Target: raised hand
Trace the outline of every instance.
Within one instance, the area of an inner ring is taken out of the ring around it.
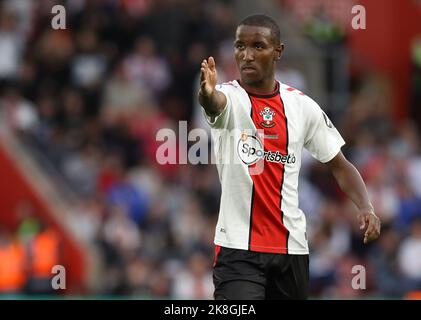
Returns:
[[[204,96],[209,97],[214,93],[215,87],[217,83],[217,73],[216,68],[215,61],[213,57],[209,57],[209,59],[208,60],[204,59],[201,64],[200,85],[201,94]]]

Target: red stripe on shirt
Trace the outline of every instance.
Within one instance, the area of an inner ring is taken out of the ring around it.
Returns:
[[[253,199],[251,211],[249,243],[249,249],[252,251],[274,253],[288,253],[288,238],[289,233],[283,222],[283,215],[281,206],[282,196],[282,190],[284,175],[284,164],[266,161],[265,160],[263,172],[257,175],[251,175],[253,182]],[[250,95],[250,99],[252,104],[252,119],[257,129],[263,130],[265,135],[278,135],[278,139],[264,139],[263,143],[265,151],[279,152],[283,155],[287,155],[288,142],[287,121],[285,114],[283,104],[279,94],[269,98],[262,98]],[[268,123],[264,121],[260,113],[265,107],[269,107],[275,114],[272,121]],[[259,164],[254,164],[249,169],[253,168]],[[276,124],[272,127],[268,128],[272,123]]]

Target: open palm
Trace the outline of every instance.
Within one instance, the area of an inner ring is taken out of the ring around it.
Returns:
[[[217,83],[217,73],[216,68],[215,61],[213,57],[209,57],[209,59],[208,60],[204,59],[201,65],[200,84],[201,90],[203,95],[208,96],[212,95],[213,92]]]

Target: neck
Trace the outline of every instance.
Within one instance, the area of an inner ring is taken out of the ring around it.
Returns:
[[[240,80],[241,84],[241,85],[245,90],[253,93],[262,94],[267,94],[271,93],[275,90],[277,86],[277,82],[274,77],[262,81],[258,83],[248,84],[243,81],[244,80]]]

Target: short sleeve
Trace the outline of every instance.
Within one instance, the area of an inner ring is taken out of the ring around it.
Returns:
[[[203,107],[202,108],[203,113],[207,122],[210,126],[211,127],[217,129],[222,129],[226,128],[229,118],[232,107],[232,101],[229,86],[224,84],[221,84],[216,86],[216,90],[217,90],[223,93],[226,97],[227,102],[223,110],[219,115],[215,117],[211,117],[207,115]]]
[[[307,97],[310,101],[306,109],[308,120],[307,125],[308,123],[304,146],[311,154],[316,159],[323,163],[325,163],[333,159],[340,151],[345,142],[340,134],[328,117],[316,102]]]

